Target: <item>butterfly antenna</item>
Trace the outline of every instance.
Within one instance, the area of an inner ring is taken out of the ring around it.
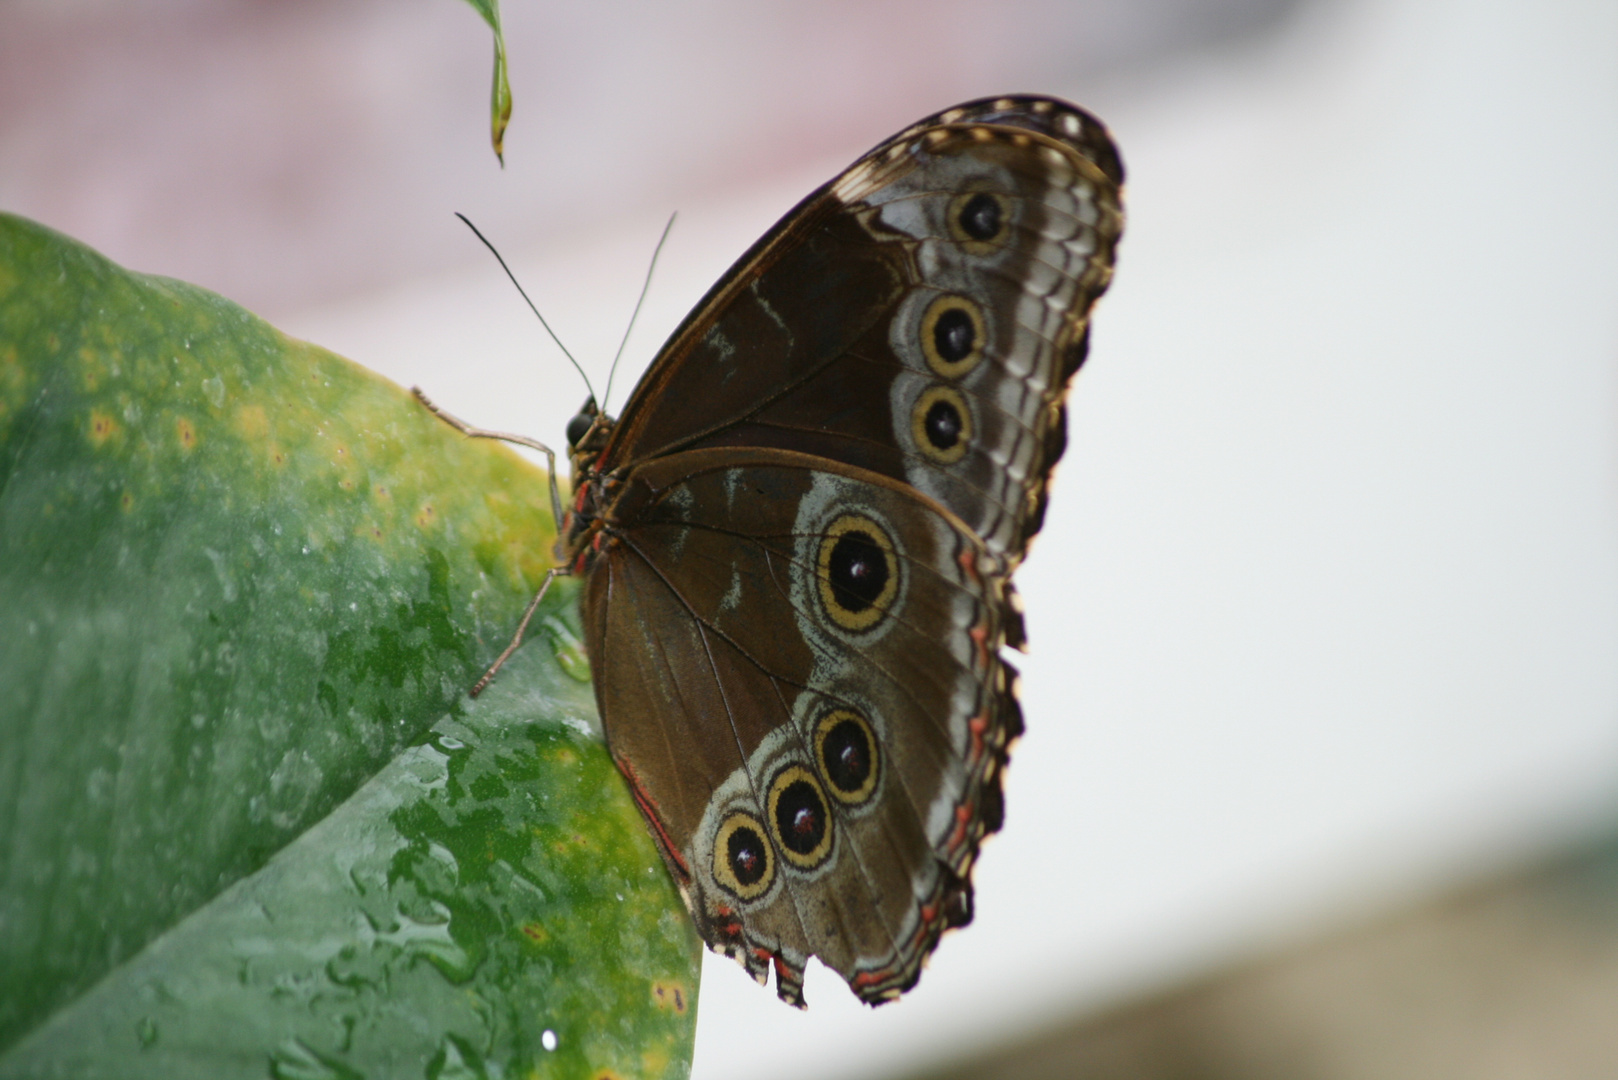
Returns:
[[[491,252],[546,331],[578,372],[583,380],[592,399],[596,396],[587,376],[578,362],[562,342],[539,311],[496,248],[463,213],[455,212],[455,216],[461,220]]]
[[[654,250],[640,294],[613,361],[606,386],[606,395],[601,404],[602,411],[606,411],[606,401],[610,396],[611,385],[619,362],[648,292],[658,258],[668,237],[677,216],[677,212],[671,215]]]

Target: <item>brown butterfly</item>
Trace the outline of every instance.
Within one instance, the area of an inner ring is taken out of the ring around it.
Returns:
[[[982,839],[1002,825],[1001,771],[1022,725],[1013,669],[1000,654],[1025,642],[1011,577],[1043,519],[1051,470],[1065,448],[1065,389],[1087,354],[1089,310],[1108,285],[1122,225],[1122,165],[1104,126],[1081,109],[1047,97],[1006,97],[970,102],[929,117],[881,144],[793,209],[734,265],[671,336],[615,422],[590,399],[568,427],[574,498],[563,515],[552,472],[562,573],[583,577],[582,616],[606,738],[704,939],[764,982],[773,966],[779,997],[801,1008],[804,964],[816,955],[872,1005],[912,988],[942,932],[972,919],[971,871]],[[447,418],[468,435],[509,438]]]

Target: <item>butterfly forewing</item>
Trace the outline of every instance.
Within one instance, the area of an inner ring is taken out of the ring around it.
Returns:
[[[950,122],[921,125],[874,151],[795,210],[738,263],[673,337],[628,405],[607,454],[607,466],[701,445],[779,446],[876,471],[907,482],[945,503],[983,538],[990,551],[1015,565],[1042,519],[1046,480],[1065,443],[1065,385],[1085,355],[1089,309],[1108,284],[1122,220],[1116,157],[1098,122],[1070,105],[1000,99],[939,114]],[[677,404],[704,400],[699,421]]]

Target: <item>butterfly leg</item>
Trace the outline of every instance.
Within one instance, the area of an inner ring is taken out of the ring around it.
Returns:
[[[528,625],[555,578],[569,575],[569,569],[562,567],[553,567],[548,571],[539,589],[528,606],[509,644],[471,689],[470,696],[476,698],[492,680],[498,671],[521,644]]]
[[[546,456],[553,520],[557,528],[561,529],[564,515],[558,486],[555,454],[548,446],[528,437],[475,427],[442,409],[429,399],[419,387],[412,387],[412,393],[423,406],[437,417],[467,437],[500,440],[527,447],[539,451]]]

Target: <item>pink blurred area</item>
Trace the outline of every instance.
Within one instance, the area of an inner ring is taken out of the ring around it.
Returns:
[[[1003,0],[994,4],[900,0],[812,4],[726,0],[695,3],[507,4],[505,14],[515,105],[503,174],[487,144],[491,35],[474,10],[457,0],[134,0],[14,0],[0,6],[0,205],[75,236],[127,266],[196,281],[271,318],[484,257],[449,214],[470,206],[504,245],[532,249],[637,210],[661,213],[718,189],[755,186],[854,145],[870,145],[912,120],[961,99],[1006,91],[1092,86],[1272,27],[1292,10],[1295,0]]]

